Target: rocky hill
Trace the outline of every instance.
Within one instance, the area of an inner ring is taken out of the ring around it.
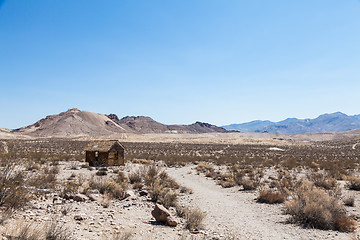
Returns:
[[[97,136],[108,135],[116,133],[123,133],[128,132],[124,128],[120,126],[103,114],[99,114],[85,111],[81,111],[75,108],[74,108],[59,114],[53,115],[48,116],[42,119],[31,125],[14,130],[14,132],[20,133],[36,137],[66,137],[89,136]]]
[[[228,132],[225,129],[206,123],[197,122],[190,125],[166,125],[158,122],[149,117],[141,116],[129,116],[119,119],[117,115],[113,114],[107,115],[85,111],[81,111],[75,108],[59,114],[51,115],[44,118],[31,125],[17,129],[11,132],[36,137],[72,137],[89,136],[93,137],[102,136],[106,136],[114,134],[129,133],[141,134],[156,133],[200,133],[223,132]]]
[[[336,132],[347,131],[355,129],[360,129],[360,115],[349,116],[345,114],[340,112],[329,114],[324,114],[314,119],[305,119],[289,118],[285,120],[279,122],[263,121],[259,121],[259,120],[241,124],[233,124],[222,127],[228,130],[237,130],[241,132],[268,132],[273,133],[292,134],[313,133]]]

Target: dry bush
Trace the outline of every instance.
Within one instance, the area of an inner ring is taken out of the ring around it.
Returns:
[[[275,192],[270,190],[261,190],[257,199],[257,202],[261,203],[276,204],[283,203],[285,200],[285,195],[279,192]]]
[[[29,185],[34,187],[37,189],[54,189],[56,185],[56,174],[50,171],[49,172],[45,170],[45,171],[38,174],[33,175],[29,180],[28,183]]]
[[[348,180],[347,187],[351,190],[353,190],[360,191],[360,177],[356,176],[350,176],[349,178],[348,176]]]
[[[17,209],[22,208],[31,200],[31,195],[28,188],[24,187],[26,184],[25,178],[22,172],[15,170],[16,164],[12,162],[7,162],[0,172],[0,206],[6,209]]]
[[[8,229],[6,233],[7,239],[26,240],[35,240],[44,239],[44,233],[42,228],[35,224],[30,222],[27,223],[22,220],[18,220],[11,229]]]
[[[147,159],[137,159],[135,158],[131,160],[133,162],[131,163],[141,164],[150,165],[152,161]]]
[[[128,180],[124,173],[125,172],[119,171],[118,170],[117,175],[116,182],[120,183],[121,182],[128,182]]]
[[[174,189],[179,189],[180,187],[180,185],[171,177],[166,173],[168,172],[162,171],[158,176],[159,181],[160,179],[160,184],[161,184],[165,187],[171,188]]]
[[[192,194],[193,193],[193,189],[183,186],[180,188],[180,193],[185,193]]]
[[[205,173],[208,172],[213,172],[214,170],[213,166],[206,162],[201,162],[197,164],[196,170],[199,172]]]
[[[221,185],[224,188],[230,188],[236,186],[236,183],[232,174],[228,173],[224,173],[226,174],[220,174],[217,181],[217,184]]]
[[[175,207],[177,216],[183,218],[185,218],[187,213],[190,210],[187,207],[179,205],[180,204],[176,204]]]
[[[355,199],[354,195],[350,195],[348,196],[347,196],[343,199],[344,205],[352,207],[356,206],[355,205]]]
[[[41,165],[39,163],[33,162],[29,162],[26,167],[26,170],[29,171],[36,171],[41,169]]]
[[[142,177],[140,171],[134,171],[136,172],[131,172],[128,177],[131,184],[138,183],[142,182]]]
[[[356,225],[355,221],[348,217],[344,208],[337,200],[335,197],[331,196],[324,191],[316,187],[310,182],[306,181],[301,183],[295,192],[295,199],[285,202],[286,212],[292,216],[292,221],[301,224],[305,227],[323,229],[330,229],[347,232],[348,231],[354,231]]]
[[[270,184],[274,187],[280,192],[286,196],[290,196],[295,189],[298,183],[295,178],[291,176],[289,172],[285,170],[280,170],[279,169],[277,179],[279,180],[275,180]]]
[[[244,178],[239,182],[237,183],[242,186],[245,191],[249,190],[253,190],[257,189],[257,188],[260,184],[260,180],[256,179],[257,180],[247,179],[249,178]]]
[[[70,163],[70,169],[73,170],[78,170],[79,166],[78,162],[74,161]]]
[[[106,193],[103,195],[103,197],[100,202],[100,203],[104,208],[108,208],[110,206],[112,197],[111,196],[110,194]]]
[[[205,213],[203,212],[199,209],[188,209],[185,214],[185,218],[186,222],[185,223],[185,227],[192,232],[197,231],[203,227],[202,222],[205,217]]]
[[[145,185],[150,186],[155,182],[156,178],[159,173],[160,170],[159,169],[155,164],[154,164],[147,166],[148,167],[142,169],[143,174],[145,182]]]
[[[128,187],[127,183],[126,182],[120,183],[118,183],[114,181],[107,181],[100,179],[91,179],[89,182],[89,187],[93,189],[97,189],[101,194],[108,194],[110,197],[121,200],[127,197],[127,195],[126,191]]]
[[[140,182],[135,182],[133,185],[133,189],[139,189],[139,190],[143,188],[144,186],[144,184]]]
[[[129,231],[124,231],[126,232],[120,232],[113,234],[112,239],[113,240],[128,240],[132,239],[132,237],[133,233]]]
[[[69,240],[74,239],[71,237],[71,233],[68,228],[65,227],[67,226],[61,225],[56,221],[52,221],[46,228],[45,237],[46,240]]]
[[[176,206],[177,201],[178,197],[178,194],[176,192],[172,191],[168,191],[163,197],[160,202],[165,208],[168,208]]]
[[[320,173],[311,173],[313,174],[308,174],[307,178],[315,184],[315,186],[323,188],[327,190],[333,189],[337,187],[338,184],[336,179],[324,174]]]
[[[62,191],[60,195],[63,197],[66,195],[69,195],[76,194],[80,191],[79,190],[80,185],[74,182],[66,182],[63,186],[63,187]]]
[[[10,209],[3,211],[1,211],[0,216],[0,225],[4,224],[8,219],[10,219],[13,213],[14,212]]]

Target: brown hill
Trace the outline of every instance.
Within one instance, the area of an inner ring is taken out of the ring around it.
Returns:
[[[59,114],[53,115],[48,116],[29,126],[18,129],[14,131],[20,133],[36,137],[66,137],[89,136],[99,136],[108,135],[116,133],[123,133],[128,132],[120,126],[104,115],[85,111],[81,111],[75,108],[74,108]]]
[[[197,122],[190,125],[166,125],[158,122],[149,117],[141,116],[128,116],[120,119],[114,114],[107,115],[83,111],[73,108],[59,114],[48,116],[31,125],[14,130],[13,132],[34,137],[74,137],[87,136],[94,137],[125,133],[149,134],[158,133],[201,133],[224,132],[228,132],[225,129],[206,123]]]

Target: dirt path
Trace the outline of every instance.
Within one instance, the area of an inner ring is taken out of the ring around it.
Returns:
[[[310,229],[302,229],[301,227],[286,223],[287,216],[282,214],[282,205],[276,205],[260,204],[253,200],[257,197],[255,192],[240,192],[237,188],[225,189],[216,184],[213,180],[205,178],[203,175],[197,175],[193,167],[188,166],[181,168],[172,168],[168,169],[168,173],[184,186],[192,188],[194,193],[185,199],[182,199],[182,203],[192,207],[197,207],[206,212],[207,216],[204,222],[205,228],[207,233],[212,236],[216,235],[223,239],[228,239],[232,238],[239,239],[332,239],[351,239],[349,234],[330,231],[325,231]]]

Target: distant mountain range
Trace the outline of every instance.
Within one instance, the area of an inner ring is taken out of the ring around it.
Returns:
[[[279,122],[265,121],[258,120],[240,124],[234,124],[223,126],[222,127],[228,130],[234,130],[242,132],[267,132],[271,133],[292,134],[313,133],[336,132],[346,131],[356,129],[360,129],[360,114],[358,115],[349,116],[345,114],[340,112],[334,113],[321,115],[314,119],[305,119],[289,118],[285,120]]]
[[[149,117],[141,116],[129,116],[119,119],[117,115],[113,114],[108,115],[83,111],[74,108],[60,114],[50,115],[42,119],[31,125],[14,130],[11,132],[34,137],[71,137],[88,136],[92,137],[103,136],[110,136],[115,134],[130,133],[140,134],[159,133],[201,133],[224,132],[228,132],[228,131],[220,127],[206,123],[198,122],[188,125],[166,125],[158,122]]]

